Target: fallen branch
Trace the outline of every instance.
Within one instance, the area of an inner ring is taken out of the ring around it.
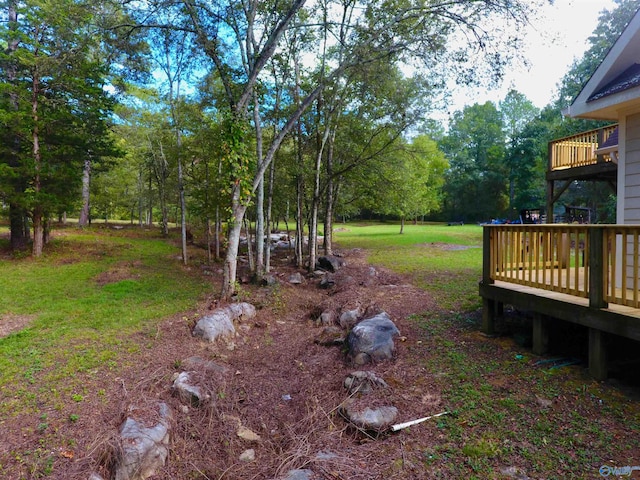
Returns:
[[[402,423],[393,425],[391,427],[391,431],[395,432],[402,429],[418,424],[430,419],[442,416],[448,414],[448,412],[444,412],[430,416],[425,417]]]

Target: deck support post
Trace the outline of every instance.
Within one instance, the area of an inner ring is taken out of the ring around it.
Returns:
[[[483,302],[482,323],[482,332],[488,335],[493,335],[495,332],[495,322],[497,307],[497,302],[491,299],[484,298],[482,304]]]
[[[607,356],[606,333],[593,328],[589,328],[589,350],[588,354],[589,372],[592,377],[597,380],[605,380],[607,377]]]
[[[549,335],[548,320],[546,316],[539,313],[535,313],[533,319],[533,329],[532,350],[534,354],[539,355],[547,354],[549,343]]]

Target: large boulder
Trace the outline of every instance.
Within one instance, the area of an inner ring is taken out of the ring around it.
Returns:
[[[316,268],[324,270],[331,272],[335,272],[345,265],[345,261],[340,258],[332,255],[328,255],[326,256],[322,256],[318,257],[316,264]]]
[[[198,336],[207,341],[213,342],[221,338],[233,337],[235,334],[234,320],[243,320],[253,318],[256,314],[256,310],[254,306],[246,302],[242,302],[222,307],[203,317],[198,321],[193,331],[193,336]]]
[[[155,425],[149,426],[143,420],[139,420],[131,416],[127,418],[120,428],[120,444],[119,455],[116,466],[115,480],[144,480],[156,474],[157,470],[164,466],[169,452],[169,434],[172,418],[171,411],[166,403],[159,403],[157,414],[158,421]]]
[[[347,339],[349,350],[349,355],[353,362],[358,365],[363,365],[373,361],[381,361],[392,358],[395,351],[394,337],[401,335],[399,330],[386,312],[382,312],[376,316],[360,321],[351,331]]]

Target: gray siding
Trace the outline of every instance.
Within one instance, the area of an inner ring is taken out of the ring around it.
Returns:
[[[640,224],[640,114],[635,114],[628,117],[626,123],[625,160],[624,221],[625,224]]]

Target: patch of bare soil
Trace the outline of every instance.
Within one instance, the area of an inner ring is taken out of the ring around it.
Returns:
[[[108,270],[98,275],[95,279],[95,281],[98,285],[103,286],[107,284],[114,283],[124,280],[132,280],[140,277],[140,273],[136,273],[136,269],[142,268],[142,262],[138,261],[131,262],[122,262],[113,266]]]
[[[41,406],[30,418],[7,419],[0,427],[5,434],[0,447],[0,465],[11,478],[87,479],[91,471],[100,472],[106,480],[114,456],[115,438],[119,426],[129,412],[151,411],[158,401],[168,402],[174,415],[169,461],[154,478],[240,480],[283,478],[290,469],[307,468],[315,473],[314,479],[329,480],[422,479],[440,478],[437,461],[449,468],[446,452],[437,458],[437,445],[465,443],[433,420],[397,433],[361,431],[348,424],[340,414],[340,405],[349,397],[342,382],[356,367],[350,365],[341,346],[324,346],[315,342],[321,329],[314,322],[325,309],[346,310],[358,306],[369,311],[386,310],[403,335],[396,342],[397,351],[394,360],[364,367],[385,380],[390,388],[376,390],[371,398],[372,405],[394,405],[399,411],[397,423],[439,413],[452,406],[445,400],[447,382],[461,379],[447,379],[448,372],[428,366],[432,355],[426,346],[438,344],[437,332],[426,332],[411,315],[440,312],[427,293],[408,284],[402,277],[366,264],[363,252],[354,250],[343,253],[348,265],[335,274],[336,286],[330,289],[319,289],[319,279],[307,275],[302,285],[289,284],[289,275],[296,271],[285,258],[274,258],[276,287],[241,286],[239,298],[259,307],[257,317],[239,324],[236,342],[209,344],[195,339],[191,333],[197,319],[216,306],[212,299],[197,312],[187,312],[165,320],[136,337],[141,349],[118,360],[118,368],[106,366],[98,372],[78,373],[86,378],[82,403],[74,405],[59,402]],[[213,400],[205,405],[184,407],[171,391],[172,379],[194,355],[213,362],[223,368],[198,372]],[[455,328],[448,331],[446,341],[462,345],[472,362],[489,363],[500,357],[512,358],[511,347],[479,335],[476,330]],[[497,398],[522,389],[522,409],[536,407],[531,386],[508,374],[495,373],[484,380],[468,378],[470,384],[478,381],[495,390]],[[239,425],[259,435],[259,440],[249,441],[238,436]],[[461,425],[473,439],[484,434],[476,424]],[[240,461],[241,453],[254,448],[257,458],[251,462]],[[117,268],[105,282],[128,274],[124,265],[120,272]],[[446,478],[468,478],[474,470],[461,468],[460,475]],[[49,428],[39,431],[44,411]],[[570,405],[566,413],[568,422],[572,420]],[[616,426],[610,434],[624,434]],[[507,465],[516,473],[520,465]],[[511,474],[491,478],[517,478]],[[554,404],[549,410],[562,408]]]
[[[7,314],[0,315],[0,338],[5,337],[14,332],[20,331],[26,328],[36,316],[30,315],[18,315],[10,313],[5,313]]]

